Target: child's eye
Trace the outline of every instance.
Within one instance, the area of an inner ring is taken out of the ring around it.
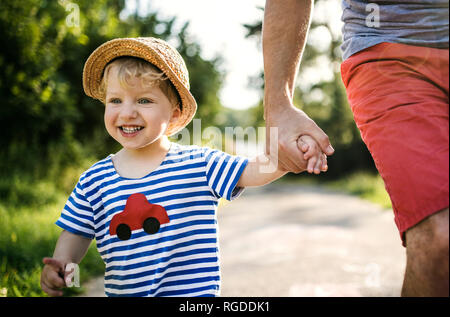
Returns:
[[[149,104],[153,103],[153,101],[147,98],[140,98],[138,101],[139,104]]]
[[[118,104],[122,101],[120,99],[116,98],[112,98],[108,101],[111,103],[116,104]]]

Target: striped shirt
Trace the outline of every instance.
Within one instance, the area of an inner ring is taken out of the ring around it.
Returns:
[[[156,169],[146,176],[138,179],[122,178],[115,170],[111,155],[95,164],[82,174],[56,223],[60,227],[72,233],[96,240],[97,248],[105,264],[105,293],[109,296],[218,296],[220,292],[220,273],[218,247],[217,207],[220,197],[231,200],[239,196],[243,189],[235,186],[248,162],[246,158],[230,155],[223,152],[204,147],[192,146],[182,146],[173,142],[164,160]],[[137,193],[144,194],[149,203],[163,206],[169,218],[169,223],[162,223],[157,233],[149,234],[142,228],[131,230],[131,236],[126,240],[121,240],[116,234],[110,234],[110,222],[114,216],[124,211],[129,196]]]

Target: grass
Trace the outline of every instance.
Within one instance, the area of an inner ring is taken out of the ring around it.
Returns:
[[[54,223],[57,219],[67,199],[67,193],[58,188],[50,182],[39,182],[32,184],[18,180],[9,183],[14,189],[5,201],[0,202],[0,296],[22,297],[47,296],[40,288],[40,276],[43,265],[42,257],[52,256],[55,245],[61,231]],[[80,274],[81,284],[91,276],[102,274],[105,267],[99,256],[94,244],[92,244],[85,258],[80,266]],[[70,288],[66,292],[67,296],[84,291],[79,288]],[[5,180],[0,186],[0,188],[4,188]]]
[[[340,192],[356,196],[376,204],[386,209],[391,209],[392,207],[390,199],[385,189],[383,180],[378,174],[362,171],[358,171],[336,180],[327,180],[314,175],[307,175],[303,177],[293,176],[280,178],[280,183],[293,183],[314,186],[322,186],[329,189]]]
[[[365,172],[357,172],[338,180],[326,183],[325,186],[331,189],[348,193],[377,204],[386,209],[391,209],[392,207],[390,199],[385,189],[383,180],[379,175],[375,175]]]

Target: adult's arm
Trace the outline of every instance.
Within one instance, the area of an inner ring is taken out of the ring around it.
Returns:
[[[263,48],[265,83],[264,108],[264,117],[266,121],[266,150],[270,155],[270,128],[278,128],[278,161],[282,169],[296,173],[305,170],[307,163],[303,157],[303,153],[297,148],[297,140],[303,134],[309,135],[317,142],[324,153],[331,156],[334,152],[326,134],[302,111],[293,105],[293,97],[296,78],[308,32],[313,5],[313,0],[266,0],[263,28]]]

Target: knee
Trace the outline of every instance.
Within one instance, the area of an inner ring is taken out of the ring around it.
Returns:
[[[407,261],[404,284],[402,292],[402,296],[448,296],[449,258],[449,233],[448,208],[446,211],[437,213],[423,221],[406,232],[406,247]]]
[[[447,231],[446,235],[445,232],[440,230],[436,232],[433,236],[433,240],[432,242],[433,246],[431,249],[434,254],[433,258],[438,259],[442,261],[442,265],[444,265],[448,266],[449,258],[449,240],[448,223],[447,226]]]
[[[449,219],[448,214],[449,210],[447,209],[435,215],[436,218],[432,219],[431,224],[431,233],[432,241],[430,242],[437,253],[439,253],[435,255],[441,256],[447,259],[448,264],[449,248]]]
[[[413,251],[413,253],[420,253],[426,256],[429,260],[433,259],[443,261],[448,263],[449,251],[449,223],[448,208],[433,215],[426,219],[408,232],[407,233],[407,251]]]

